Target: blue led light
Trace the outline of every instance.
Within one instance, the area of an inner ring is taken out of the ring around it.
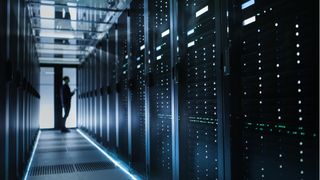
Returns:
[[[136,180],[141,179],[135,176],[136,175],[131,174],[127,168],[122,165],[121,164],[121,163],[113,158],[107,153],[102,149],[94,142],[79,129],[77,129],[78,132],[94,146],[103,154],[110,160],[118,167],[124,172],[128,175],[134,180]]]
[[[41,132],[41,131],[40,129],[36,139],[35,144],[33,148],[32,155],[31,153],[31,157],[28,164],[26,173],[25,174],[23,179],[26,180],[27,180],[31,166],[32,162],[33,161],[35,152],[37,147]]]
[[[247,1],[247,2],[242,4],[241,9],[244,9],[249,7],[250,6],[255,4],[255,0],[251,0]]]

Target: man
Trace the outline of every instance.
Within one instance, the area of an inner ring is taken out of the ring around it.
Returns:
[[[65,126],[66,121],[70,111],[71,105],[71,99],[75,92],[75,89],[72,93],[70,90],[69,84],[70,80],[68,76],[65,76],[63,79],[64,83],[62,87],[61,88],[61,100],[62,106],[64,109],[64,115],[62,119],[61,126],[61,132],[69,132],[69,131]]]

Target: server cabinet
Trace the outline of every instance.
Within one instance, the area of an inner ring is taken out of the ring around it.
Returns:
[[[144,31],[144,0],[137,0],[131,2],[130,9],[130,17],[131,21],[130,24],[131,34],[130,39],[132,46],[130,54],[131,62],[130,61],[129,72],[130,76],[129,80],[130,84],[131,107],[131,123],[132,143],[131,162],[132,168],[138,171],[144,175],[146,175],[146,157],[145,140],[146,136],[145,131],[145,114],[146,110],[145,103],[145,70],[144,39],[145,38]]]
[[[128,13],[124,11],[120,17],[119,16],[118,23],[118,40],[117,47],[118,51],[117,56],[117,83],[118,103],[118,107],[119,129],[119,153],[122,158],[126,161],[128,160],[128,60],[129,56],[128,51],[127,23]]]
[[[0,37],[2,42],[5,42],[0,44],[0,97],[0,129],[0,179],[4,179],[6,171],[5,166],[5,151],[6,129],[5,131],[6,125],[6,119],[5,121],[6,115],[5,109],[6,95],[6,90],[7,76],[6,72],[7,58],[7,49],[8,47],[6,46],[7,40],[7,35],[6,28],[0,28]],[[6,16],[7,18],[7,1],[1,1],[0,4],[2,11],[1,9],[0,16],[0,26],[2,27],[6,27],[7,23]]]
[[[108,36],[104,37],[101,43],[102,43],[102,86],[102,90],[103,94],[102,97],[102,113],[103,117],[102,122],[103,130],[102,137],[102,141],[103,145],[107,145],[109,141],[109,125],[108,110],[109,106],[108,99],[108,86],[109,84],[108,61],[109,54],[108,49]]]
[[[97,110],[96,111],[98,120],[97,121],[97,138],[99,142],[101,142],[102,134],[102,97],[101,86],[102,88],[102,74],[103,70],[102,61],[102,47],[101,43],[98,43],[97,48],[97,66],[98,70],[96,75],[98,80],[97,81],[96,87],[97,103],[97,107],[96,105]]]
[[[16,143],[17,139],[16,135],[17,127],[17,120],[16,122],[17,116],[17,92],[18,94],[17,84],[18,78],[17,80],[18,58],[17,46],[18,40],[18,23],[19,19],[18,12],[19,5],[18,1],[10,1],[10,10],[9,21],[10,19],[9,29],[10,33],[9,38],[9,44],[6,44],[10,47],[8,52],[11,72],[10,76],[10,80],[7,86],[7,94],[6,92],[7,100],[6,104],[7,112],[8,134],[8,148],[6,163],[8,163],[9,172],[8,179],[16,179],[16,158],[17,158],[15,153],[17,149],[17,145]]]
[[[116,54],[117,42],[116,31],[118,31],[116,25],[114,25],[109,31],[108,49],[109,55],[108,60],[109,86],[110,90],[108,94],[108,101],[109,105],[108,108],[109,128],[109,138],[110,136],[109,142],[109,146],[110,150],[115,152],[117,147],[118,128],[117,130],[118,124],[116,118],[116,58],[117,60]]]
[[[219,178],[219,168],[223,171],[220,160],[218,156],[219,146],[218,137],[223,135],[218,131],[223,124],[218,124],[218,110],[222,108],[218,101],[218,88],[222,88],[218,80],[220,76],[219,65],[220,61],[217,47],[220,46],[217,35],[217,29],[221,28],[216,16],[220,12],[216,12],[216,1],[200,1],[189,0],[179,2],[179,15],[183,18],[179,19],[181,25],[179,32],[179,56],[180,62],[178,67],[179,71],[179,94],[180,136],[180,179],[215,179]]]
[[[172,179],[172,172],[173,168],[172,163],[172,118],[172,92],[173,90],[171,84],[172,79],[171,56],[171,47],[170,36],[173,29],[170,29],[170,16],[171,16],[169,0],[157,0],[147,4],[149,13],[148,20],[150,32],[147,34],[149,37],[150,56],[148,60],[149,65],[147,71],[149,75],[148,79],[150,103],[150,165],[151,177],[156,179],[161,178],[168,179]]]
[[[234,2],[235,6],[233,14],[234,19],[232,33],[235,41],[232,50],[232,59],[231,68],[236,69],[233,75],[241,89],[234,87],[233,92],[238,93],[238,97],[233,96],[233,100],[241,102],[239,107],[234,107],[233,121],[239,121],[240,134],[234,136],[241,144],[237,147],[242,153],[239,159],[233,162],[239,161],[243,167],[243,171],[239,172],[235,170],[234,174],[241,179],[318,179],[319,165],[319,144],[318,129],[319,125],[318,106],[318,87],[319,83],[318,74],[319,70],[318,41],[318,5],[316,1],[305,3],[284,0],[278,1],[249,1]]]
[[[93,55],[91,54],[88,61],[88,70],[87,68],[88,74],[88,116],[89,118],[88,123],[89,121],[88,130],[89,134],[92,135],[94,130],[94,119],[92,118],[93,116],[93,99],[92,95],[93,83],[93,77],[92,75],[94,71],[93,70]]]

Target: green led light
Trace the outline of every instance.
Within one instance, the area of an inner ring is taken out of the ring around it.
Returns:
[[[277,127],[282,128],[283,128],[283,129],[287,127],[284,125],[280,125]]]

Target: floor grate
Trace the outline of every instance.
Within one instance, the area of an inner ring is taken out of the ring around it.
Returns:
[[[45,166],[40,166],[32,167],[30,170],[30,176],[39,176],[55,174],[60,174],[71,173],[75,172],[74,166],[71,164],[65,164],[61,165],[57,165]]]
[[[75,164],[75,166],[76,170],[80,172],[89,171],[103,170],[107,169],[111,169],[115,168],[115,165],[111,162],[90,162],[88,163],[81,163]]]

